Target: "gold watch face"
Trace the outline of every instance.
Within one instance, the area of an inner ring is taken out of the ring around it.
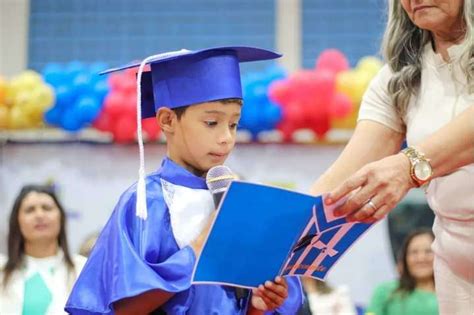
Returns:
[[[414,168],[414,174],[418,180],[422,181],[426,181],[429,180],[432,175],[432,170],[431,166],[428,161],[420,160],[415,163]]]

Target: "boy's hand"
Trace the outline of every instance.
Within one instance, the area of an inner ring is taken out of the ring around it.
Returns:
[[[262,311],[267,311],[274,310],[282,305],[288,296],[288,287],[287,283],[285,279],[281,277],[276,277],[274,282],[266,281],[264,285],[260,285],[257,289],[253,289],[252,294],[251,302],[251,306],[256,309]]]
[[[199,235],[194,241],[192,241],[190,245],[194,252],[197,258],[200,254],[205,241],[208,235],[217,213],[217,211],[213,211],[209,216],[208,221]]]

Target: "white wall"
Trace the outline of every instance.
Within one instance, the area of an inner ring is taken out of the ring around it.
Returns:
[[[101,228],[106,221],[121,193],[136,180],[138,162],[137,145],[126,146],[72,143],[74,144],[14,144],[0,145],[0,214],[5,219],[0,222],[0,252],[5,252],[7,220],[13,201],[21,186],[27,183],[41,183],[51,179],[58,185],[60,198],[67,210],[69,217],[68,234],[72,250],[76,251],[84,238],[89,234]],[[249,181],[254,181],[292,186],[298,191],[307,192],[312,181],[325,170],[342,150],[342,146],[266,145],[240,144],[228,161],[229,167]],[[360,303],[366,303],[375,285],[381,281],[394,278],[394,267],[391,256],[386,222],[381,222],[370,230],[341,260],[328,277],[332,284],[350,284],[353,299]],[[146,167],[148,172],[156,169],[165,153],[164,145],[146,146]]]

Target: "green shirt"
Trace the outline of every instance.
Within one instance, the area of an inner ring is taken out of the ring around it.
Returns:
[[[398,281],[393,281],[384,283],[377,287],[373,295],[369,306],[367,310],[367,314],[382,315],[438,315],[438,305],[435,293],[433,292],[417,289],[414,290],[411,294],[403,295],[399,293],[392,294],[398,286]]]

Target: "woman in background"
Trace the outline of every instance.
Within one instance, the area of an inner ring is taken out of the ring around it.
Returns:
[[[400,270],[400,279],[382,284],[375,289],[367,314],[382,315],[396,315],[400,314],[409,315],[434,315],[438,314],[438,305],[435,293],[435,286],[433,265],[434,255],[431,249],[431,245],[434,239],[433,233],[427,229],[421,229],[413,231],[406,239],[401,249],[399,258]]]
[[[64,210],[51,187],[45,186],[29,185],[22,188],[14,203],[9,222],[8,243],[8,258],[0,260],[0,314],[14,315],[19,314],[25,315],[64,314],[64,304],[76,278],[85,263],[85,259],[81,256],[72,256],[69,252],[66,234],[66,218]]]

